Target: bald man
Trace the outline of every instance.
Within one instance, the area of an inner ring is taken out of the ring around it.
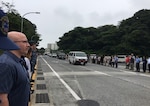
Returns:
[[[8,37],[21,49],[17,50],[5,51],[0,57],[0,106],[28,106],[29,97],[30,93],[30,82],[28,76],[28,74],[24,67],[20,62],[21,58],[21,56],[27,54],[28,51],[30,46],[27,39],[26,35],[20,32],[17,32],[13,31],[8,33]]]

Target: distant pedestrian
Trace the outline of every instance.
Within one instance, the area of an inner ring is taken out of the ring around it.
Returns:
[[[150,74],[150,55],[148,59],[149,60],[147,60],[149,72]]]
[[[129,69],[129,65],[130,59],[128,55],[127,55],[125,59],[126,67],[126,69]]]
[[[143,64],[143,71],[145,74],[147,67],[147,60],[145,55],[142,60]]]
[[[118,56],[116,55],[115,54],[114,59],[115,68],[118,68]]]
[[[134,63],[135,59],[133,54],[131,54],[130,61],[130,70],[134,70]]]
[[[104,66],[106,66],[107,62],[107,58],[108,57],[104,56]]]
[[[101,57],[99,55],[97,58],[97,64],[100,64]]]
[[[33,41],[28,42],[30,43],[30,46],[32,50],[32,53],[30,61],[31,65],[31,73],[32,71],[31,76],[31,82],[34,82],[34,80],[32,80],[32,79],[34,72],[37,59],[37,52],[36,43],[37,42]]]
[[[109,57],[111,58],[107,61],[109,61],[109,64],[108,67],[109,65],[112,66],[112,56]]]
[[[112,59],[111,63],[112,61],[111,66],[114,67],[115,63],[115,59],[113,55],[112,57]]]
[[[104,55],[101,55],[100,62],[101,65],[103,65],[104,59]]]
[[[139,72],[140,72],[140,60],[139,56],[136,56],[135,60],[136,66],[136,71]]]

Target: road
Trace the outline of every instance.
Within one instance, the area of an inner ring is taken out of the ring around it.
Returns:
[[[94,64],[89,63],[84,66],[80,65],[76,65],[68,64],[70,63],[66,60],[62,60],[45,56],[39,56],[38,61],[38,66],[44,77],[46,86],[46,92],[48,93],[50,101],[51,106],[150,106],[150,74],[148,73],[140,73],[129,71],[131,70],[126,70],[124,66],[120,66],[120,64],[118,68],[113,68],[111,67]]]

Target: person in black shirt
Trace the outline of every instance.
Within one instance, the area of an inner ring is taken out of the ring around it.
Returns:
[[[143,71],[145,74],[147,67],[147,61],[146,56],[144,56],[142,62],[143,60]]]

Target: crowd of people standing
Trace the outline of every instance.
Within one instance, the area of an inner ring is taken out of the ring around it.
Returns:
[[[135,71],[134,70],[137,72],[141,72],[140,71],[141,68],[145,74],[146,71],[147,69],[149,73],[150,71],[150,57],[148,58],[145,57],[147,56],[140,57],[137,55],[135,56],[132,52],[131,55],[128,55],[124,56],[124,61],[126,70],[127,69]],[[89,56],[89,61],[92,63],[101,64],[99,65],[109,66],[113,67],[118,68],[118,63],[120,62],[118,56],[118,55],[107,56],[103,55],[102,56],[92,55],[94,56]]]
[[[140,69],[142,69],[144,73],[145,73],[147,69],[150,74],[150,57],[146,58],[146,56],[141,57],[141,58],[137,55],[138,56],[134,56],[132,53],[131,55],[127,55],[125,59],[126,67],[126,69],[134,70],[134,66],[136,69],[135,70],[136,72],[140,72]]]
[[[103,56],[105,55],[100,56],[94,55],[95,56],[90,56],[89,59],[90,62],[102,65],[109,66],[113,67],[118,68],[118,56],[117,55],[109,56]]]

